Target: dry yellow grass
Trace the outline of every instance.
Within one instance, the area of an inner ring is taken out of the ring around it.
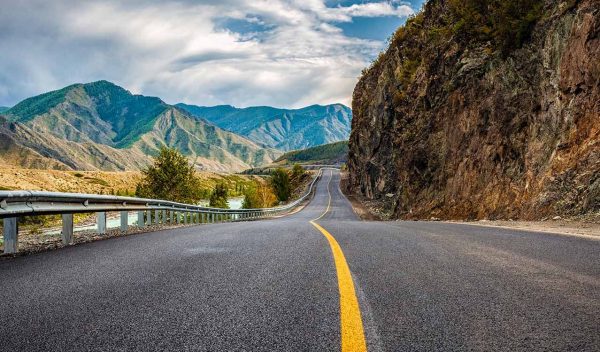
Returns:
[[[141,176],[141,172],[114,172],[92,171],[68,171],[48,170],[26,169],[11,167],[2,167],[0,170],[0,188],[7,190],[39,190],[65,192],[108,194],[119,191],[125,193],[134,191],[135,187]]]
[[[116,172],[96,171],[69,171],[26,169],[7,166],[0,166],[0,190],[38,190],[64,192],[103,194],[133,194],[136,186],[141,177],[141,173],[137,171]],[[222,174],[211,172],[196,172],[202,181],[203,186],[210,190],[217,182],[222,181],[232,188],[237,182],[244,183],[253,181],[264,182],[261,178],[253,176]]]

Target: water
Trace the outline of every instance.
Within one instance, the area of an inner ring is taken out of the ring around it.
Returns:
[[[244,197],[230,197],[232,198],[228,198],[227,202],[229,206],[230,209],[237,210],[242,208],[242,204],[244,199]],[[209,201],[207,200],[201,200],[198,205],[200,206],[207,207],[209,206]]]

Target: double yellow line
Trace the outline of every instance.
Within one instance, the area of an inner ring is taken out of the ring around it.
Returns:
[[[331,171],[330,178],[328,182],[327,189],[329,198],[327,208],[324,213],[309,222],[320,231],[328,241],[331,248],[337,273],[340,299],[341,348],[341,352],[367,352],[366,343],[360,310],[351,273],[342,250],[335,238],[325,229],[315,222],[328,213],[330,209],[331,203],[330,183],[334,173]]]

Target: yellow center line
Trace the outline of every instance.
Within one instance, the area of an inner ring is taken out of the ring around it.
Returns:
[[[367,350],[362,321],[361,314],[350,270],[342,250],[335,238],[325,229],[315,222],[324,216],[330,209],[331,202],[330,183],[334,172],[331,172],[329,181],[327,187],[329,198],[327,209],[322,215],[309,222],[314,226],[325,236],[329,243],[331,248],[337,273],[340,299],[341,350],[343,352],[366,352]]]

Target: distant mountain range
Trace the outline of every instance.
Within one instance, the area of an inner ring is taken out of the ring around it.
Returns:
[[[197,117],[205,119],[224,129],[246,137],[255,142],[277,149],[287,151],[306,148],[349,139],[351,126],[352,112],[350,108],[341,104],[325,105],[327,106],[314,105],[299,109],[282,109],[265,106],[242,108],[237,108],[227,105],[209,107],[181,104],[175,105],[185,110]]]
[[[149,156],[155,154],[161,146],[165,145],[177,148],[195,162],[198,168],[219,171],[239,170],[270,162],[282,153],[277,150],[266,148],[238,135],[224,130],[202,119],[197,118],[178,108],[167,104],[158,98],[135,95],[126,90],[107,81],[99,81],[93,83],[72,85],[62,89],[26,99],[3,113],[6,117],[1,121],[6,139],[0,155],[7,155],[8,151],[21,155],[20,162],[14,160],[15,154],[11,158],[3,157],[5,163],[27,166],[35,158],[37,167],[44,167],[42,160],[50,159],[49,168],[56,168],[56,163],[67,169],[83,169],[121,170],[138,169],[150,161]]]
[[[110,82],[99,81],[86,84],[76,84],[24,100],[13,107],[0,111],[0,164],[39,168],[85,170],[137,170],[148,164],[161,146],[175,147],[191,159],[199,169],[218,171],[236,171],[270,163],[282,154],[282,150],[296,149],[348,138],[351,115],[350,109],[340,104],[325,106],[314,105],[303,109],[289,110],[261,107],[240,109],[229,106],[203,107],[182,104],[170,105],[158,98],[136,95]]]
[[[9,107],[0,106],[0,113],[4,113],[3,112],[8,110],[11,108]]]

